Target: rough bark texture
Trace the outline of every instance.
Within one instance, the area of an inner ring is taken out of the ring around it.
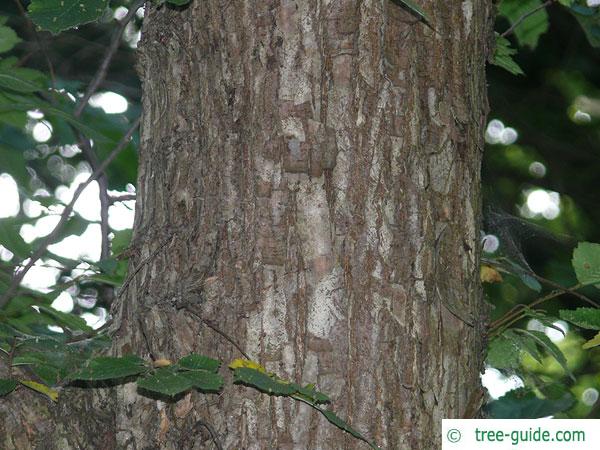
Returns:
[[[251,357],[282,377],[304,384],[313,382],[332,397],[335,412],[384,449],[439,449],[441,419],[461,417],[480,384],[485,319],[478,274],[480,164],[486,100],[484,65],[487,57],[491,0],[419,1],[435,28],[435,32],[390,0],[313,0],[199,1],[184,8],[149,7],[145,18],[139,69],[144,84],[142,140],[132,268],[141,267],[128,289],[121,308],[116,353],[133,352],[147,357],[174,359],[194,351],[227,361],[242,356],[231,343],[181,307],[189,304],[206,320],[235,339]],[[240,386],[227,387],[222,395],[189,394],[175,403],[167,403],[138,396],[132,384],[114,392],[114,416],[104,420],[107,427],[116,424],[97,448],[215,448],[202,423],[212,424],[224,449],[364,449],[367,445],[336,428],[307,406],[285,398],[271,397]]]

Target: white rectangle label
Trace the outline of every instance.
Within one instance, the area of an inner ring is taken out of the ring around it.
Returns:
[[[525,450],[600,449],[600,419],[447,419],[443,419],[442,430],[442,450],[480,450],[493,449],[500,450],[508,449]]]

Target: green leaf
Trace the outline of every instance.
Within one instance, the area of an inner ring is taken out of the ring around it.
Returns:
[[[47,87],[46,82],[46,77],[40,72],[32,69],[19,67],[17,68],[14,67],[9,69],[0,69],[0,88],[2,88],[21,93],[31,93],[43,90]]]
[[[529,288],[535,291],[536,292],[540,292],[542,288],[541,284],[535,278],[530,275],[523,273],[519,273],[519,277],[524,284]]]
[[[527,17],[515,27],[513,32],[520,46],[526,46],[533,49],[537,46],[540,36],[548,31],[549,25],[548,14],[544,7]],[[542,0],[502,0],[498,8],[499,15],[506,17],[512,26],[524,15],[538,8],[542,5]]]
[[[595,347],[600,345],[600,332],[599,332],[591,339],[584,343],[582,346],[583,349],[587,349]]]
[[[72,331],[79,331],[88,332],[92,331],[92,328],[88,326],[85,320],[78,316],[74,314],[66,313],[56,310],[51,307],[42,306],[38,306],[39,311],[51,317],[55,321],[56,325],[61,327],[66,328]]]
[[[22,41],[17,35],[13,29],[2,24],[0,27],[0,53],[3,53],[9,51],[17,44]]]
[[[487,363],[493,367],[499,369],[519,368],[520,360],[520,348],[516,345],[514,341],[506,337],[503,333],[490,341],[488,348]]]
[[[547,315],[541,311],[532,309],[527,306],[523,306],[523,313],[525,317],[529,317],[533,318],[537,320],[545,326],[556,330],[560,332],[564,337],[565,333],[564,330],[554,324],[558,321],[558,318]]]
[[[13,391],[16,387],[18,383],[14,380],[10,379],[0,379],[0,396],[4,396],[8,394]]]
[[[201,355],[191,354],[182,358],[178,361],[178,365],[182,368],[190,370],[203,370],[211,372],[216,372],[221,364],[220,361]]]
[[[222,376],[216,373],[211,372],[203,370],[195,370],[191,371],[178,372],[178,375],[188,379],[193,383],[193,387],[200,390],[204,391],[213,392],[218,391],[222,388],[223,384],[223,380]]]
[[[182,6],[187,4],[191,2],[191,0],[166,0],[167,2],[168,3],[179,6]]]
[[[502,397],[486,406],[486,411],[493,419],[515,419],[526,418],[528,419],[546,417],[567,409],[571,407],[575,401],[574,397],[568,391],[563,390],[561,395],[556,398],[539,398],[529,389],[522,388],[508,392]]]
[[[530,354],[535,360],[542,364],[543,360],[536,341],[528,335],[521,335],[517,334],[514,330],[508,330],[503,333],[504,337],[513,342],[514,345],[521,350],[526,352]]]
[[[195,380],[187,377],[182,374],[174,373],[170,368],[163,368],[161,369],[157,369],[154,374],[140,379],[136,382],[138,387],[149,391],[169,396],[174,396],[195,387]]]
[[[97,20],[104,12],[108,4],[108,0],[32,0],[28,8],[29,16],[34,23],[43,29],[48,30],[55,34],[67,29]]]
[[[19,233],[20,228],[23,223],[21,220],[14,218],[2,218],[0,221],[0,244],[12,252],[16,256],[19,261],[21,261],[29,257],[31,250],[30,246],[23,240]]]
[[[330,403],[330,398],[325,394],[316,390],[314,385],[310,384],[304,387],[296,385],[297,393],[312,403],[317,404]]]
[[[281,382],[258,370],[244,367],[234,369],[234,383],[241,383],[255,388],[263,392],[273,395],[279,395],[290,396],[297,392],[294,385],[290,383]]]
[[[341,429],[347,432],[356,438],[361,440],[367,443],[372,449],[379,450],[379,447],[369,441],[361,434],[352,428],[344,421],[337,416],[333,411],[329,410],[325,410],[317,408],[326,418],[329,422]]]
[[[585,285],[600,283],[600,244],[585,242],[580,242],[573,252],[572,264],[579,282]]]
[[[560,310],[559,313],[561,319],[568,321],[584,329],[600,330],[600,308],[582,307],[574,310],[566,309],[568,310]]]
[[[136,356],[131,355],[122,357],[99,357],[91,359],[85,366],[77,372],[68,377],[73,380],[86,380],[91,381],[116,379],[139,374],[144,372],[148,369],[144,366],[144,361]]]
[[[600,47],[600,10],[597,8],[586,7],[586,6],[574,4],[570,7],[570,11],[577,20],[583,29],[590,44],[594,47]]]
[[[490,61],[494,65],[501,67],[514,75],[524,75],[523,71],[513,59],[512,56],[518,52],[510,46],[510,42],[505,38],[496,33],[496,45],[494,54]]]
[[[538,331],[529,330],[521,329],[514,329],[515,332],[528,336],[534,339],[535,342],[547,351],[547,353],[557,361],[563,369],[565,373],[569,375],[573,379],[575,379],[574,376],[568,367],[566,359],[563,353],[545,333]]]

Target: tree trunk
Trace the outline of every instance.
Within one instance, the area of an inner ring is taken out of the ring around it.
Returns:
[[[223,334],[238,344],[251,358],[282,377],[302,384],[313,383],[332,398],[332,407],[346,422],[385,449],[441,449],[441,419],[462,417],[479,390],[485,338],[485,314],[479,281],[480,166],[486,102],[485,67],[490,29],[491,1],[419,1],[435,31],[393,1],[309,0],[218,1],[201,0],[184,7],[148,6],[140,52],[140,72],[144,87],[142,132],[132,270],[139,268],[123,297],[115,352],[174,360],[194,351],[228,362],[242,354]],[[220,396],[191,392],[175,403],[165,403],[136,395],[134,383],[115,390],[114,433],[103,440],[104,448],[142,449],[215,448],[207,428],[213,428],[223,449],[364,449],[366,444],[339,430],[305,404],[228,384]]]

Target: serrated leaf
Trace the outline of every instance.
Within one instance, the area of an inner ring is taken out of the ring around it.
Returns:
[[[279,381],[274,379],[261,371],[254,369],[243,367],[234,369],[234,383],[241,383],[255,388],[263,392],[273,395],[282,395],[289,396],[294,394],[296,390],[292,384]]]
[[[580,242],[573,252],[572,264],[579,282],[585,285],[600,283],[600,244],[585,242]]]
[[[534,310],[528,307],[529,306],[524,306],[523,311],[524,316],[533,318],[537,320],[545,326],[554,329],[564,335],[565,335],[565,331],[554,323],[558,320],[558,318],[546,315],[540,311]]]
[[[52,401],[57,402],[58,400],[59,393],[58,391],[47,386],[46,385],[29,380],[20,380],[19,382],[23,385],[29,388],[45,395],[49,397]]]
[[[513,32],[520,46],[527,46],[533,49],[537,46],[540,36],[549,30],[549,21],[548,14],[544,7],[527,17],[515,27]],[[499,14],[507,18],[512,26],[526,14],[541,6],[542,0],[502,0],[498,10]]]
[[[66,328],[72,331],[79,331],[88,332],[92,331],[92,328],[88,326],[85,320],[78,316],[73,314],[58,311],[51,307],[41,306],[41,304],[38,308],[40,312],[46,314],[54,319],[56,325]]]
[[[582,307],[574,310],[569,309],[565,310],[560,310],[559,313],[561,319],[568,321],[584,329],[600,330],[600,308]]]
[[[595,337],[591,339],[586,342],[582,345],[582,349],[589,349],[600,345],[600,332],[594,336]]]
[[[561,411],[564,411],[571,407],[575,401],[573,397],[568,391],[564,391],[560,397],[543,399],[538,397],[529,389],[522,388],[510,391],[502,397],[486,406],[486,411],[493,419],[515,419],[526,418],[528,419],[546,417]]]
[[[507,39],[502,37],[498,34],[496,34],[496,45],[494,54],[490,61],[494,65],[496,65],[510,72],[514,75],[524,75],[523,71],[513,59],[512,56],[518,52],[511,47],[510,43]]]
[[[44,75],[40,72],[29,68],[13,68],[7,69],[0,69],[0,88],[6,89],[21,93],[33,93],[46,89],[46,80]]]
[[[529,330],[521,329],[514,329],[515,332],[532,337],[536,342],[539,345],[552,357],[558,362],[563,369],[566,374],[568,374],[574,381],[575,377],[574,376],[568,367],[566,359],[563,353],[549,337],[545,333],[538,331]]]
[[[175,373],[166,367],[161,369],[157,369],[153,375],[147,376],[142,378],[137,381],[137,386],[145,390],[169,396],[174,396],[195,387],[195,383],[193,379],[187,377],[180,373]]]
[[[524,351],[531,355],[536,361],[542,364],[543,360],[540,352],[538,349],[537,342],[528,335],[520,335],[513,330],[506,330],[503,334],[506,338],[512,341],[514,345],[522,351]]]
[[[191,354],[182,358],[178,361],[178,365],[182,368],[190,370],[205,370],[211,372],[216,372],[221,364],[220,361],[201,355]]]
[[[520,358],[520,348],[510,339],[509,339],[502,334],[491,340],[488,347],[487,363],[493,367],[499,369],[519,368]]]
[[[55,34],[67,29],[97,20],[104,12],[108,4],[108,0],[32,0],[28,8],[29,16],[34,23],[43,29],[50,31]]]
[[[0,25],[0,53],[3,53],[9,51],[17,44],[22,41],[17,35],[13,29],[4,25]]]
[[[379,450],[379,447],[367,440],[362,434],[355,430],[351,427],[344,421],[336,415],[333,411],[317,408],[326,418],[329,422],[341,429],[347,432],[356,438],[361,440],[367,443],[372,449]]]
[[[8,394],[13,391],[16,387],[18,383],[14,380],[10,379],[0,379],[0,396],[4,396]]]
[[[223,379],[221,375],[209,371],[201,370],[194,370],[190,371],[179,372],[178,375],[186,378],[192,382],[194,388],[204,391],[210,392],[214,392],[218,391],[222,388],[223,384]]]
[[[122,357],[99,357],[91,359],[86,365],[77,372],[68,377],[73,380],[81,380],[94,381],[116,379],[143,373],[147,370],[142,359],[136,356],[131,355]]]

